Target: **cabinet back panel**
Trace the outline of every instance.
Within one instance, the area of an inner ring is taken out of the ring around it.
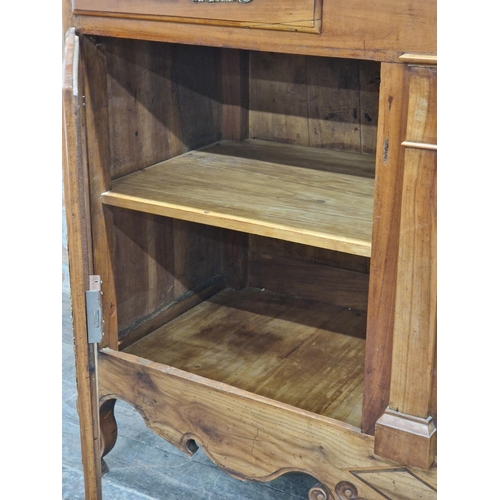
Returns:
[[[306,146],[327,148],[337,150],[371,154],[375,152],[380,76],[380,65],[375,62],[258,52],[252,52],[250,59],[250,87],[249,134],[251,138],[284,142]]]
[[[369,258],[355,255],[348,254],[280,240],[251,235],[249,241],[248,270],[248,282],[250,287],[263,288],[270,291],[328,303],[333,305],[366,311],[368,302]]]

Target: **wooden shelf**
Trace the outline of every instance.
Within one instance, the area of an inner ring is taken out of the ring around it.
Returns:
[[[180,369],[306,410],[360,427],[362,402],[366,320],[365,313],[328,304],[275,294],[257,289],[248,288],[242,291],[226,289],[127,348],[124,352]]]
[[[373,156],[339,152],[256,140],[248,140],[242,142],[222,141],[214,145],[182,155],[113,181],[111,190],[101,194],[104,204],[226,228],[364,256],[370,256],[375,162]]]

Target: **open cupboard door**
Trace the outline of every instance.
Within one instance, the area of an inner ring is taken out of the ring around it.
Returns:
[[[77,405],[80,423],[82,458],[85,480],[85,498],[101,499],[101,475],[97,402],[96,357],[97,344],[88,342],[85,299],[92,273],[92,244],[90,234],[90,224],[88,184],[84,118],[82,96],[80,91],[83,87],[81,72],[78,71],[80,63],[79,52],[79,39],[72,27],[66,34],[63,69],[63,170],[68,239],[68,249],[70,268],[70,285],[78,398]]]

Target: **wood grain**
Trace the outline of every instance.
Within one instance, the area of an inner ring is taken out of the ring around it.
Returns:
[[[306,59],[304,56],[284,55],[262,52],[252,52],[250,57],[249,138],[309,146],[307,82]]]
[[[418,476],[411,470],[403,468],[397,469],[356,471],[353,474],[358,478],[390,499],[405,500],[412,500],[416,499],[423,500],[435,500],[437,497],[436,485]]]
[[[372,246],[377,250],[373,253],[370,264],[370,278],[365,369],[365,392],[363,404],[363,432],[373,434],[376,420],[381,416],[388,405],[391,375],[393,331],[397,275],[397,269],[403,175],[402,166],[404,155],[401,143],[405,139],[407,116],[407,99],[409,88],[409,77],[405,66],[397,64],[382,64],[379,115],[380,126],[378,131],[377,144],[376,171]]]
[[[85,292],[89,286],[89,277],[92,273],[91,241],[89,224],[88,177],[85,138],[84,139],[81,92],[83,75],[79,68],[79,39],[72,28],[66,35],[64,56],[62,98],[63,108],[63,172],[65,204],[66,208],[72,315],[75,352],[76,375],[78,387],[78,408],[85,489],[86,498],[101,499],[101,479],[97,399],[97,386],[95,370],[95,347],[88,344],[86,315]]]
[[[72,0],[62,0],[62,29],[61,33],[62,37],[62,42],[63,58],[64,56],[64,49],[65,45],[66,35],[69,29],[74,26],[74,23],[72,7]]]
[[[402,217],[398,270],[398,283],[396,301],[390,403],[391,408],[407,414],[427,418],[429,414],[434,364],[434,351],[436,339],[436,159],[436,153],[416,150],[407,150],[405,156],[405,173],[403,194]]]
[[[417,67],[410,68],[410,83],[408,107],[408,118],[407,131],[405,142],[426,144],[425,145],[437,145],[437,68]]]
[[[151,429],[188,454],[192,454],[191,440],[195,440],[213,462],[230,474],[243,479],[268,481],[286,472],[299,471],[311,474],[331,491],[343,480],[355,485],[360,497],[369,500],[381,500],[386,498],[352,473],[364,470],[378,471],[400,469],[397,463],[373,455],[373,438],[360,433],[351,426],[216,382],[125,353],[104,349],[99,356],[99,370],[103,377],[100,395],[101,401],[118,398],[126,401],[137,409]],[[427,476],[435,484],[435,471]],[[412,483],[405,493],[411,499]]]
[[[324,303],[319,303],[254,289],[247,289],[240,292],[228,290],[220,293],[126,349],[130,353],[237,387],[317,413],[340,419],[359,427],[362,391],[365,315],[361,312],[350,310]]]
[[[188,294],[223,271],[225,265],[230,266],[226,256],[230,250],[225,241],[225,232],[215,227],[204,226],[139,212],[113,208],[115,276],[120,337],[140,324],[144,318],[156,314],[171,303]]]
[[[378,111],[379,64],[374,62],[270,53],[252,52],[250,70],[250,125],[249,136],[253,138],[358,153],[374,154]]]
[[[188,311],[222,290],[226,287],[227,278],[225,274],[221,274],[188,291],[184,294],[180,295],[148,315],[142,317],[137,321],[126,329],[120,332],[119,347],[123,349],[136,342],[182,314]]]
[[[103,206],[100,199],[100,194],[111,187],[110,169],[109,128],[107,81],[105,50],[104,46],[95,42],[88,37],[81,37],[81,53],[86,75],[84,92],[85,98],[85,117],[87,140],[87,152],[89,168],[90,212],[92,232],[92,251],[94,274],[101,276],[102,288],[102,301],[103,315],[106,319],[103,325],[103,337],[101,347],[117,348],[118,336],[117,302],[113,269],[114,263],[113,246],[114,248],[112,214],[108,207]]]
[[[102,194],[102,200],[105,204],[203,223],[298,242],[305,242],[322,247],[366,256],[370,256],[373,192],[373,179],[369,178],[372,165],[370,157],[276,144],[250,142],[238,143],[224,142],[211,148],[196,152],[191,152],[132,175],[114,181],[111,190]],[[284,158],[292,157],[301,167],[271,161],[280,157],[280,151],[284,151]],[[203,178],[198,174],[203,170]]]
[[[315,247],[310,245],[300,244],[273,238],[266,238],[254,235],[250,235],[249,240],[249,252],[253,253],[279,257],[284,257],[288,259],[297,259],[301,261],[302,265],[306,265],[307,263],[359,272],[367,274],[369,271],[369,258]]]
[[[376,4],[368,0],[333,1],[324,0],[323,7],[321,34],[297,33],[280,31],[275,32],[270,36],[269,31],[263,30],[186,24],[78,15],[77,20],[78,26],[86,33],[192,44],[203,44],[213,46],[239,48],[250,50],[273,51],[277,52],[398,62],[402,53],[436,54],[437,46],[436,23],[436,0],[410,0],[406,2],[396,2],[392,0],[377,0]]]
[[[423,469],[428,468],[434,463],[436,455],[437,432],[431,417],[421,418],[395,411],[388,408],[376,424],[374,453],[380,456],[388,457],[398,462]]]
[[[436,196],[437,155],[435,151],[406,148],[402,196],[401,227],[398,262],[398,282],[396,300],[390,407],[403,413],[424,418],[429,416],[435,355],[434,351],[436,339],[437,277],[436,233],[437,219]],[[407,130],[407,139],[436,143],[436,68],[410,68],[410,93]]]
[[[170,21],[216,25],[233,25],[249,28],[264,28],[276,30],[285,29],[293,29],[293,31],[308,31],[317,32],[319,27],[321,8],[321,0],[280,0],[279,8],[268,2],[255,1],[251,3],[226,2],[215,5],[201,2],[181,2],[175,1],[159,2],[152,0],[127,0],[118,2],[114,0],[75,0],[75,12],[94,15],[105,15],[113,17],[133,17],[143,19],[165,19]]]
[[[249,56],[248,52],[228,49],[221,51],[221,79],[222,111],[221,123],[222,135],[224,139],[239,141],[248,138],[248,127],[249,121],[248,117],[249,99]]]
[[[433,54],[415,54],[407,53],[403,54],[399,57],[400,61],[410,64],[422,65],[437,66],[437,55]]]
[[[359,62],[355,60],[311,57],[306,59],[307,69],[308,119],[309,145],[313,147],[322,147],[330,149],[361,153],[360,111]]]
[[[428,467],[433,463],[436,453],[436,430],[430,414],[436,410],[432,401],[435,379],[436,314],[437,306],[436,233],[437,215],[436,200],[437,152],[432,150],[405,147],[401,211],[401,227],[398,256],[398,278],[396,292],[390,397],[389,406],[382,417],[377,421],[375,436],[375,448],[377,453],[405,463],[423,468]],[[408,70],[410,81],[410,93],[406,137],[432,143],[436,141],[436,68],[410,66]],[[412,453],[403,453],[406,448]]]
[[[360,61],[359,66],[359,99],[361,143],[361,148],[360,152],[364,154],[376,154],[377,131],[379,120],[380,76],[380,64],[370,61]],[[385,122],[379,121],[383,124]]]
[[[110,128],[111,177],[116,178],[178,155],[187,151],[216,141],[221,138],[221,115],[222,111],[219,62],[219,50],[206,47],[192,47],[127,40],[106,39],[106,60],[108,75],[108,85]]]
[[[174,244],[174,233],[171,220],[150,215],[120,210],[113,210],[114,234],[114,276],[117,293],[117,303],[119,332],[128,329],[143,317],[151,314],[165,304],[174,300],[175,269]]]
[[[249,285],[253,287],[262,288],[278,293],[285,293],[312,300],[318,300],[339,306],[351,308],[363,311],[367,311],[368,295],[368,288],[369,274],[318,264],[312,264],[304,261],[254,252],[249,253]]]

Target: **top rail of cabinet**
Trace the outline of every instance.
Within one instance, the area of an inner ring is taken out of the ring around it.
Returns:
[[[83,34],[243,49],[394,62],[400,62],[399,57],[405,53],[435,55],[437,43],[436,0],[410,0],[403,2],[396,0],[351,0],[347,2],[340,0],[211,0],[165,0],[161,3],[154,0],[73,0],[74,24],[78,31]]]

